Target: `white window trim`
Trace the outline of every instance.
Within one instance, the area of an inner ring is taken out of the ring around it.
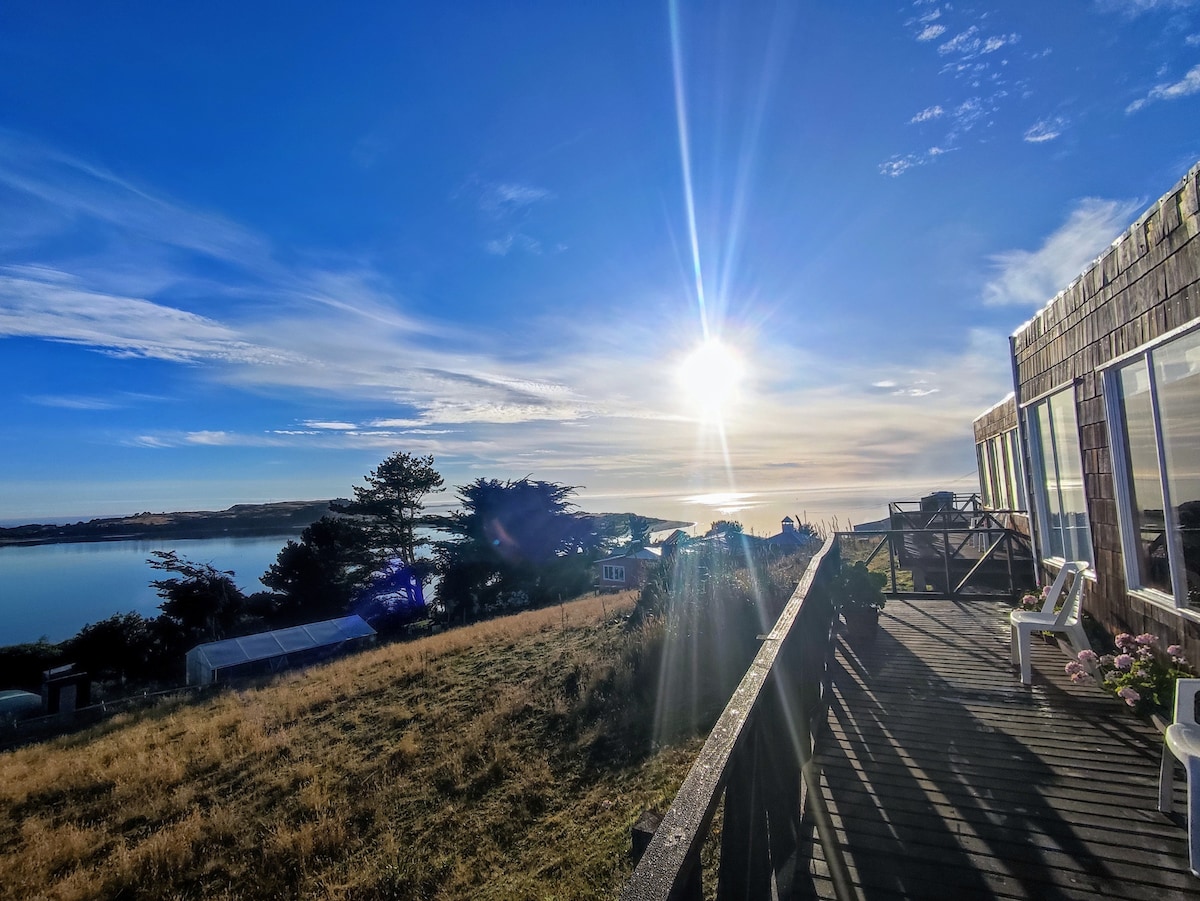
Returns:
[[[1034,409],[1060,393],[1069,391],[1078,423],[1078,409],[1076,393],[1076,383],[1072,381],[1040,395],[1020,407],[1024,420],[1032,473],[1035,478],[1040,472],[1044,481],[1046,472],[1045,462],[1042,458],[1042,436],[1033,416]],[[1031,480],[1032,491],[1029,498],[1029,507],[1037,526],[1037,541],[1040,560],[1053,566],[1060,567],[1067,562],[1065,557],[1047,554],[1047,540],[1050,533],[1048,510],[1043,508],[1041,486]],[[1091,534],[1092,523],[1085,486],[1084,493],[1084,505],[1088,520],[1089,557],[1094,559],[1095,553],[1094,541]],[[1086,475],[1083,463],[1081,442],[1077,430],[1074,445],[1079,454],[1079,470],[1082,475]],[[1089,559],[1089,568],[1083,573],[1094,581],[1096,572],[1096,560]],[[1063,505],[1059,481],[1056,477],[1055,488],[1061,510]],[[1060,471],[1056,460],[1055,465],[1056,476]],[[1056,452],[1056,443],[1052,438],[1051,445]]]
[[[604,581],[612,581],[625,582],[626,578],[626,572],[624,566],[609,564],[604,564],[602,570],[602,577]]]
[[[1125,578],[1127,589],[1131,594],[1147,602],[1176,612],[1189,614],[1188,618],[1200,620],[1200,612],[1189,607],[1186,570],[1179,562],[1183,560],[1183,548],[1170,491],[1169,480],[1165,478],[1166,464],[1159,409],[1157,375],[1149,360],[1153,352],[1197,329],[1196,323],[1178,328],[1100,367],[1105,398],[1107,423]],[[1156,588],[1142,586],[1138,564],[1141,553],[1139,536],[1133,522],[1132,500],[1129,489],[1130,476],[1126,462],[1126,446],[1124,437],[1116,425],[1122,420],[1117,382],[1120,369],[1139,361],[1148,377],[1151,405],[1152,426],[1155,438],[1159,480],[1163,495],[1165,529],[1170,550],[1172,596]]]

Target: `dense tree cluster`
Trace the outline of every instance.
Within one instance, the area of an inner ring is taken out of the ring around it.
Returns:
[[[610,542],[612,536],[600,533],[594,518],[574,512],[570,500],[575,488],[525,477],[515,482],[481,478],[458,489],[461,510],[430,520],[431,525],[452,537],[435,543],[436,570],[439,577],[436,596],[438,607],[448,619],[473,617],[513,606],[512,598],[525,598],[530,606],[539,606],[586,591],[591,581],[591,566]]]

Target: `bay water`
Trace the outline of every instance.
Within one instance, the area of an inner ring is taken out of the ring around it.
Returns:
[[[70,637],[86,624],[105,619],[115,614],[135,611],[148,618],[158,616],[161,600],[148,582],[171,575],[151,569],[146,561],[154,550],[173,550],[194,563],[209,563],[220,570],[233,570],[235,583],[247,594],[265,589],[258,578],[269,568],[290,536],[139,541],[88,542],[0,548],[0,646],[35,641],[43,636],[54,643]]]

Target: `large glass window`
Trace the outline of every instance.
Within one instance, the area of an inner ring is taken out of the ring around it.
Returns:
[[[1119,462],[1117,483],[1126,558],[1127,578],[1131,587],[1154,589],[1175,596],[1177,604],[1200,606],[1200,332],[1193,332],[1154,348],[1110,372],[1107,383],[1114,397],[1112,414],[1114,458]]]
[[[982,498],[984,505],[995,510],[1025,510],[1022,490],[1020,484],[1022,478],[1019,467],[1020,454],[1018,448],[1017,433],[1015,429],[979,442],[976,446]]]
[[[1090,535],[1083,481],[1078,429],[1073,390],[1066,390],[1053,395],[1029,408],[1028,421],[1034,453],[1034,476],[1040,537],[1044,557],[1092,561]]]
[[[1003,435],[1004,451],[1008,483],[1008,509],[1019,510],[1027,509],[1024,495],[1024,481],[1021,463],[1021,456],[1017,430],[1013,429]]]
[[[995,507],[995,500],[992,493],[992,476],[990,468],[989,456],[987,452],[987,441],[976,444],[977,458],[977,467],[980,481],[981,497],[984,506]]]
[[[1129,583],[1135,587],[1151,587],[1171,594],[1172,588],[1168,557],[1164,502],[1150,389],[1150,379],[1145,359],[1141,359],[1118,370],[1116,380],[1120,403],[1120,424],[1124,439],[1123,457],[1127,507],[1127,530],[1131,538],[1126,549],[1132,556],[1128,563]]]
[[[1166,480],[1177,537],[1177,545],[1182,552],[1182,562],[1189,601],[1200,603],[1200,333],[1194,332],[1167,345],[1152,355],[1156,380],[1166,473]]]

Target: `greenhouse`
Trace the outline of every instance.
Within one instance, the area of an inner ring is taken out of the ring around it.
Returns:
[[[374,641],[376,632],[358,614],[345,617],[198,645],[187,653],[187,684],[201,685],[246,676],[265,674],[312,663],[362,647]]]
[[[43,705],[41,696],[30,692],[17,690],[0,691],[0,721],[7,720],[14,720],[38,714],[42,712]]]

